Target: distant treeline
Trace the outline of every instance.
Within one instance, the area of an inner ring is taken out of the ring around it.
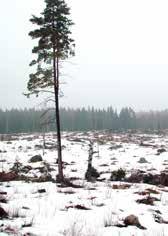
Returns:
[[[120,112],[110,107],[106,109],[85,108],[79,109],[61,108],[60,112],[61,116],[61,126],[63,131],[77,131],[98,130],[102,130],[106,129],[115,131],[134,130],[138,129],[147,130],[157,130],[168,129],[168,110],[160,111],[136,112],[131,108],[122,108]],[[10,110],[0,110],[0,133],[8,133],[31,132],[40,132],[44,130],[47,131],[55,131],[54,116],[54,110],[49,110],[47,113],[45,110],[25,109],[12,109]]]

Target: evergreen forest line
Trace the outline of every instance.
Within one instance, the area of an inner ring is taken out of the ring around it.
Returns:
[[[141,129],[145,131],[161,130],[168,129],[168,110],[160,111],[136,112],[131,108],[126,107],[121,109],[119,113],[118,111],[110,107],[106,109],[101,109],[89,108],[87,109],[83,108],[79,109],[65,108],[60,108],[61,120],[61,127],[62,131],[77,131],[100,130],[107,130],[117,131],[134,130]],[[15,133],[37,132],[46,131],[55,131],[54,114],[54,110],[50,109],[47,113],[45,110],[27,109],[13,109],[9,110],[0,110],[0,134]]]

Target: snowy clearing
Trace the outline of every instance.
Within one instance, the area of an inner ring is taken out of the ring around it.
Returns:
[[[168,136],[165,134],[160,135],[138,134],[113,134],[109,132],[64,132],[62,138],[64,169],[64,174],[68,178],[75,184],[80,186],[80,188],[66,187],[62,187],[54,181],[57,174],[57,157],[54,133],[49,133],[45,135],[46,146],[43,154],[43,136],[40,134],[24,134],[1,137],[0,146],[0,206],[7,214],[6,216],[0,213],[0,235],[11,235],[78,236],[161,236],[168,235],[168,141]],[[88,148],[91,139],[94,143],[93,167],[99,172],[100,177],[91,182],[85,181],[85,173],[87,169],[88,161]],[[126,176],[120,181],[111,181],[111,173],[119,169],[125,170]],[[133,215],[137,217],[139,223],[133,223],[126,225],[126,217]],[[42,157],[42,161],[35,160],[29,161],[33,156]],[[15,179],[14,173],[20,177]],[[129,177],[134,175],[135,179]],[[161,177],[160,173],[165,173]],[[14,181],[10,181],[12,177]]]

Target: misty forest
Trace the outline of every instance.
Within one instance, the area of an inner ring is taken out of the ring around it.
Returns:
[[[106,109],[96,109],[94,107],[86,109],[84,108],[79,109],[67,108],[60,108],[61,122],[61,131],[80,131],[109,130],[117,132],[131,131],[135,132],[139,130],[150,133],[155,132],[160,132],[168,129],[168,110],[160,111],[136,112],[130,108],[122,108],[120,112],[117,112],[117,110],[110,107]],[[19,133],[32,132],[51,132],[56,130],[54,122],[54,112],[52,108],[50,108],[45,116],[46,110],[44,109],[40,110],[30,109],[22,109],[0,110],[0,130],[1,134]]]
[[[165,37],[156,38],[157,44],[152,44],[156,36],[166,31],[163,25],[164,19],[167,15],[166,9],[167,3],[160,4],[158,0],[154,1],[150,0],[138,2],[132,0],[117,2],[113,0],[107,2],[107,4],[87,1],[78,3],[73,0],[29,0],[28,5],[22,5],[21,0],[13,0],[13,10],[16,18],[21,15],[20,24],[25,21],[25,27],[21,30],[13,18],[13,39],[9,37],[18,53],[14,54],[10,52],[11,45],[7,45],[9,58],[14,56],[12,63],[8,62],[7,70],[2,66],[0,70],[3,90],[0,95],[0,235],[35,236],[168,236],[168,109],[165,105],[164,91],[160,91],[158,86],[166,77],[163,70],[156,74],[154,68],[152,74],[146,73],[150,69],[166,63],[153,63],[154,54],[158,57],[160,49]],[[108,73],[108,69],[99,75],[98,71],[110,65],[111,71],[117,63],[121,69],[125,57],[125,68],[136,68],[133,64],[144,64],[138,63],[141,58],[145,65],[141,67],[148,78],[140,78],[141,71],[134,71],[137,81],[129,83],[129,69],[120,74],[109,75],[111,85],[106,87]],[[76,82],[70,74],[72,67],[78,67],[79,82],[77,87]],[[18,71],[24,71],[27,79],[19,81]],[[89,66],[96,69],[95,78],[88,70]],[[21,99],[18,90],[24,81],[24,86]],[[155,53],[147,52],[151,45],[155,48]],[[25,50],[25,56],[18,59],[18,54]],[[148,106],[148,101],[156,101],[157,105]],[[148,41],[153,29],[155,33],[155,37]],[[138,99],[147,109],[141,109],[138,103]],[[64,75],[69,76],[68,83],[65,83]],[[126,104],[130,95],[132,104]],[[144,82],[143,90],[139,92],[140,86]],[[8,8],[8,3],[4,3],[4,10]],[[8,35],[9,31],[5,26],[5,34]],[[23,37],[16,34],[17,28]],[[103,82],[99,88],[99,81],[100,77]],[[24,61],[28,64],[28,69],[25,69]],[[81,35],[81,29],[88,33]],[[155,23],[156,12],[159,20]],[[123,82],[117,87],[118,80]],[[67,90],[69,95],[65,101],[66,94]],[[13,96],[9,103],[8,97]],[[118,89],[118,96],[114,95]],[[97,35],[96,40],[91,40]],[[109,43],[109,39],[114,41]],[[124,31],[124,37],[121,36]]]

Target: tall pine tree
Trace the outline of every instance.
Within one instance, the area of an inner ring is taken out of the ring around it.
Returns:
[[[54,95],[55,107],[55,113],[57,133],[58,159],[58,180],[63,183],[64,179],[62,161],[61,135],[60,126],[59,98],[60,86],[60,62],[74,55],[74,41],[71,37],[71,33],[70,28],[74,23],[69,19],[70,13],[70,9],[66,4],[65,0],[45,0],[46,6],[44,10],[39,17],[33,15],[30,21],[39,27],[29,33],[32,39],[38,39],[38,44],[33,48],[32,53],[37,55],[36,59],[31,62],[29,66],[36,66],[36,72],[31,74],[28,83],[27,87],[29,92],[28,95],[35,94],[37,95],[45,90],[53,91]]]

